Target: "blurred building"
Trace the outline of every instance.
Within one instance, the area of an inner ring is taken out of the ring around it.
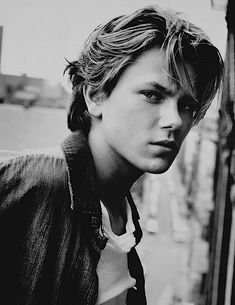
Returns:
[[[188,216],[191,227],[191,241],[189,265],[190,272],[189,277],[191,284],[191,302],[196,305],[230,305],[235,304],[235,271],[234,267],[235,247],[235,153],[234,147],[235,139],[235,69],[235,40],[234,36],[235,30],[235,0],[211,0],[212,8],[226,10],[226,17],[228,33],[225,60],[226,73],[224,86],[219,101],[219,110],[212,111],[189,136],[185,144],[181,170],[184,183],[186,187],[186,199],[188,210]]]
[[[36,105],[39,106],[61,108],[65,108],[70,98],[70,95],[60,83],[53,84],[46,80],[45,79],[32,77],[25,74],[19,75],[10,75],[1,73],[1,56],[2,46],[3,28],[4,27],[0,26],[0,103],[19,104],[25,107],[28,107]]]
[[[222,94],[219,114],[218,129],[218,140],[216,160],[216,166],[214,176],[214,200],[215,204],[214,211],[211,218],[210,243],[210,266],[208,275],[207,288],[208,292],[207,297],[207,305],[218,305],[222,304],[229,305],[235,304],[235,274],[234,270],[235,244],[235,152],[234,148],[235,138],[235,127],[234,123],[235,115],[235,39],[235,20],[234,16],[235,10],[235,0],[223,1],[215,0],[211,3],[215,6],[221,5],[226,11],[226,17],[228,33],[227,38],[227,43],[225,61],[226,72],[225,77],[225,82]]]
[[[25,107],[35,106],[39,106],[61,108],[65,108],[70,98],[70,94],[66,91],[60,83],[52,84],[48,81],[44,79],[27,76],[26,74],[19,75],[9,75],[0,73],[0,103],[19,104]]]

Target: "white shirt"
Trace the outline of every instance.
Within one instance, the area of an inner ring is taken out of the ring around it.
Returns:
[[[130,276],[127,263],[127,254],[135,244],[135,238],[133,233],[135,229],[132,219],[131,209],[126,199],[127,214],[126,233],[119,236],[112,231],[110,220],[108,212],[101,201],[103,227],[105,236],[108,237],[106,247],[102,250],[100,259],[97,268],[97,272],[99,280],[99,288],[97,305],[126,305],[127,290],[135,285],[136,280]]]

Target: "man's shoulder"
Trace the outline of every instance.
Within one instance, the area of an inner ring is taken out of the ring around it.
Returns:
[[[63,159],[64,157],[61,147],[52,147],[54,148],[49,148],[31,149],[27,149],[19,151],[9,150],[4,150],[6,149],[0,150],[0,162],[5,162],[18,158],[22,159],[22,157],[38,156],[41,155],[48,156],[56,158]]]
[[[14,151],[0,150],[0,180],[5,181],[17,181],[23,183],[33,184],[39,181],[51,182],[55,181],[59,182],[65,175],[66,171],[65,160],[61,148],[48,148],[44,149],[29,149],[22,151]]]
[[[67,187],[67,172],[64,158],[63,157],[58,150],[52,151],[32,150],[19,153],[15,152],[1,152],[1,156],[4,156],[0,162],[0,207],[1,212],[10,206],[16,206],[17,204],[26,200],[28,205],[29,204],[37,205],[38,202],[44,202],[48,201],[48,196],[53,194],[52,198],[61,196],[57,194],[64,194],[64,191]],[[31,200],[26,199],[31,197]]]

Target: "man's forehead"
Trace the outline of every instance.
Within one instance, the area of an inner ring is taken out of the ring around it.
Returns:
[[[122,83],[124,80],[128,86],[136,85],[136,86],[145,84],[150,85],[156,89],[160,89],[169,95],[174,94],[184,87],[191,87],[191,90],[195,91],[196,86],[197,78],[195,71],[190,63],[176,63],[176,68],[178,72],[178,75],[172,75],[169,68],[169,63],[167,60],[167,56],[165,51],[161,49],[157,46],[155,46],[141,53],[124,71],[121,75],[118,83]],[[162,88],[158,87],[162,85]]]

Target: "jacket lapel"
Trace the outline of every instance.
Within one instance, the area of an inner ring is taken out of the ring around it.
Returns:
[[[95,167],[87,139],[81,131],[77,131],[70,134],[65,140],[62,145],[62,148],[64,152],[68,171],[71,195],[72,197],[73,208],[81,213],[99,217],[101,214],[101,210],[99,202],[99,198],[97,190],[97,185]]]

